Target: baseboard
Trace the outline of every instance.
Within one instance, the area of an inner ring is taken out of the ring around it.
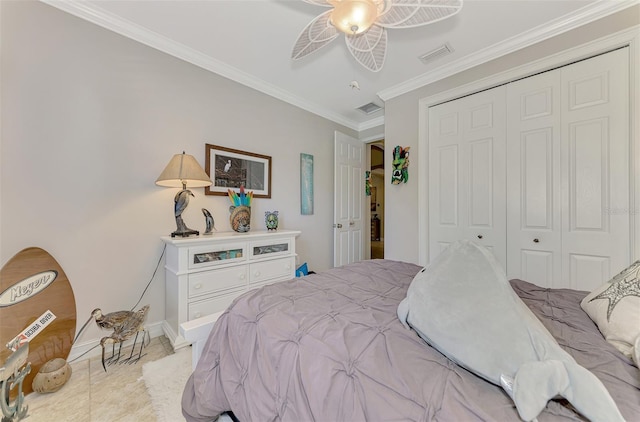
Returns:
[[[70,362],[75,361],[82,361],[94,357],[101,356],[102,350],[100,346],[100,338],[79,344],[73,346],[67,360]],[[162,328],[162,321],[151,324],[147,324],[146,327],[151,338],[159,337],[165,334]],[[124,347],[131,345],[134,339],[130,339],[123,344]]]

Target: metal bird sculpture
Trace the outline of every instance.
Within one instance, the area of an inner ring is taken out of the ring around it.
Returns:
[[[186,237],[192,234],[199,235],[198,231],[188,228],[184,222],[181,215],[188,205],[190,196],[194,196],[190,190],[183,188],[183,190],[179,191],[176,195],[174,199],[175,204],[174,208],[174,212],[176,221],[177,230],[171,234],[172,237],[179,236]]]
[[[206,229],[205,230],[204,235],[210,235],[212,234],[212,230],[218,230],[216,229],[215,228],[215,223],[212,215],[207,209],[203,208],[201,210],[205,218]]]
[[[132,317],[135,313],[134,311],[119,311],[103,314],[100,308],[96,308],[91,313],[91,315],[81,328],[75,338],[73,343],[75,344],[75,342],[86,327],[94,319],[99,328],[103,329],[114,330],[121,326],[125,320]]]
[[[102,338],[100,343],[102,347],[102,366],[106,372],[106,364],[112,364],[120,361],[122,343],[131,338],[135,333],[135,337],[130,356],[120,362],[125,363],[136,363],[143,356],[142,351],[145,346],[146,332],[144,325],[149,308],[149,304],[145,306],[130,315],[119,323],[114,329],[113,333],[109,336]],[[137,342],[140,332],[143,332],[143,336],[138,354],[134,359],[134,355]],[[112,354],[109,358],[105,359],[105,346],[110,343],[112,344]],[[119,349],[117,355],[115,353],[115,344],[119,343]]]

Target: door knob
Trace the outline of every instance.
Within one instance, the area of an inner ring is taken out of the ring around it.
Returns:
[[[354,226],[355,224],[355,222],[354,221],[350,221],[349,224],[350,226]]]
[[[342,224],[338,223],[339,224],[334,224],[333,227],[336,228],[342,228]]]

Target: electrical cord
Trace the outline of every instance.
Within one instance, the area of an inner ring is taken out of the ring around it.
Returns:
[[[145,287],[140,297],[136,303],[131,309],[133,311],[139,304],[142,300],[144,296],[151,284],[156,274],[161,262],[166,250],[166,243],[165,243],[161,254],[151,277],[149,281]],[[99,344],[94,346],[80,355],[69,361],[69,363],[73,362],[86,354],[100,345]],[[84,328],[80,331],[76,336],[72,344],[73,345],[80,335]]]
[[[144,296],[144,295],[150,286],[151,283],[155,277],[156,274],[161,262],[166,250],[166,243],[165,243],[161,254],[151,278],[147,284],[141,295],[139,299],[136,303],[131,309],[133,311],[138,305],[141,301]]]

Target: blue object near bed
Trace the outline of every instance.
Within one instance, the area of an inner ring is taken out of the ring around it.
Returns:
[[[458,241],[449,246],[431,264],[416,275],[407,292],[407,296],[398,306],[398,317],[407,328],[411,326],[425,341],[455,362],[494,384],[501,386],[514,402],[520,417],[526,421],[534,420],[545,407],[548,401],[559,395],[567,399],[574,407],[591,421],[620,421],[624,420],[606,388],[595,375],[580,365],[560,347],[554,338],[512,289],[503,270],[490,251],[470,241]]]
[[[306,262],[305,262],[297,268],[295,273],[296,275],[296,277],[300,277],[308,275],[308,266]]]

